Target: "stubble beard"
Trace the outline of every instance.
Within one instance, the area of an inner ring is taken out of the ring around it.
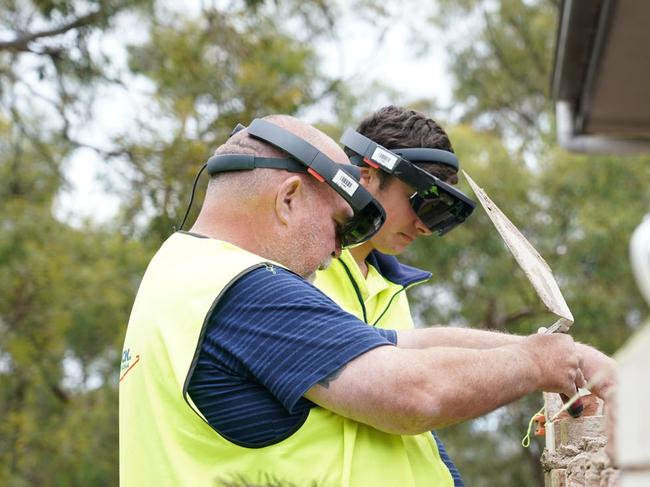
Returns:
[[[328,255],[321,263],[313,263],[313,257],[315,250],[323,247],[323,240],[319,236],[319,229],[314,225],[304,225],[299,233],[290,236],[286,234],[282,239],[282,243],[278,240],[272,240],[269,246],[268,256],[304,278],[304,279],[313,284],[317,270],[323,270],[329,266],[333,257],[333,253]]]
[[[328,268],[331,263],[333,259],[333,255],[329,255],[326,260],[320,264],[317,270],[324,270]],[[313,271],[304,277],[305,280],[311,284],[314,284],[315,278],[316,280],[317,271]]]

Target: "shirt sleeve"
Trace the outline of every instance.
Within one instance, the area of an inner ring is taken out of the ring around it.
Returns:
[[[300,277],[286,270],[271,265],[253,270],[241,277],[228,288],[211,314],[202,350],[207,350],[231,370],[242,371],[269,391],[290,413],[306,391],[319,381],[331,375],[356,357],[376,347],[397,344],[396,331],[374,329],[343,310],[319,290]]]

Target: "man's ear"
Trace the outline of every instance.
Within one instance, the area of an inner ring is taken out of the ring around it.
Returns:
[[[379,190],[380,183],[380,179],[376,169],[368,167],[361,167],[360,170],[361,174],[360,179],[362,186],[374,194]]]
[[[298,201],[304,190],[304,186],[303,182],[299,176],[295,175],[284,180],[278,187],[275,200],[275,213],[280,222],[287,225],[293,214],[297,211],[299,203]]]

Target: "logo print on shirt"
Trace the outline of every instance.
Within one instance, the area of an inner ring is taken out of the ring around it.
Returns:
[[[125,377],[130,370],[138,363],[140,359],[140,355],[136,353],[135,358],[131,358],[131,352],[130,348],[123,350],[120,369],[120,376],[119,381],[121,382]]]

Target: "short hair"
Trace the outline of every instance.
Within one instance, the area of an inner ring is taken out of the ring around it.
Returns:
[[[380,109],[364,119],[355,130],[380,145],[388,149],[419,148],[434,148],[454,152],[448,136],[441,126],[432,119],[419,112],[401,107],[390,105]],[[453,184],[459,182],[456,170],[447,165],[436,163],[414,163],[423,169],[444,181]],[[386,186],[389,175],[379,169],[380,189]],[[347,148],[348,155],[352,154]]]
[[[258,168],[252,171],[246,170],[211,174],[207,192],[213,193],[218,186],[227,187],[229,191],[236,191],[241,194],[240,198],[251,197],[262,190],[267,184],[275,184],[290,173],[276,169]],[[266,141],[250,136],[246,128],[233,134],[220,146],[215,151],[214,155],[228,155],[233,154],[277,158],[290,158],[289,154]],[[317,145],[325,143],[328,139],[323,139],[324,134],[313,127],[303,124],[296,118],[288,115],[275,114],[262,117],[262,119],[287,130],[293,126],[292,132],[310,144]],[[313,177],[304,177],[301,173],[301,177],[306,184],[314,189],[320,188]]]

